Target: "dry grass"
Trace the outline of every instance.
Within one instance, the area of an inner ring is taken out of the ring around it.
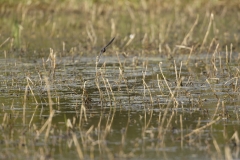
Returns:
[[[20,159],[24,157],[28,159],[113,159],[118,158],[122,159],[137,158],[143,159],[161,157],[165,159],[173,159],[175,154],[191,159],[189,152],[202,158],[217,159],[235,159],[239,158],[239,62],[238,34],[239,4],[235,1],[178,1],[127,1],[79,1],[75,0],[58,2],[54,1],[46,1],[42,4],[35,0],[15,2],[2,1],[0,8],[1,22],[5,22],[1,29],[0,42],[0,49],[4,54],[1,67],[1,79],[2,103],[0,123],[0,148],[0,159]],[[116,37],[105,53],[99,51],[112,37]],[[229,20],[229,15],[233,15]]]
[[[181,45],[181,48],[192,48],[194,53],[201,53],[214,48],[217,43],[222,48],[232,44],[236,50],[239,37],[237,34],[238,14],[234,17],[230,15],[239,9],[239,4],[235,1],[227,2],[229,1],[207,1],[195,2],[191,1],[187,2],[177,1],[153,1],[147,2],[143,0],[139,3],[135,2],[121,1],[114,3],[110,1],[77,1],[73,0],[59,2],[45,1],[45,3],[40,3],[37,1],[20,1],[19,3],[9,2],[4,2],[0,9],[0,13],[4,20],[10,18],[7,23],[3,26],[2,30],[5,31],[1,37],[1,47],[7,48],[11,47],[11,49],[20,48],[27,53],[35,49],[40,54],[42,53],[38,50],[51,48],[63,54],[68,54],[71,49],[77,52],[95,52],[96,48],[107,42],[111,37],[116,37],[116,44],[114,48],[122,51],[135,49],[139,50],[144,49],[144,53],[151,53],[158,54],[157,47],[162,54],[168,53],[171,56],[179,53],[186,53],[176,46]],[[213,42],[209,49],[208,43]],[[59,48],[63,44],[63,51]],[[38,47],[34,47],[37,43]]]

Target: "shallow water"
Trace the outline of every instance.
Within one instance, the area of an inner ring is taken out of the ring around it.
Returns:
[[[222,64],[216,61],[216,71],[211,62],[211,55],[192,56],[188,64],[186,64],[188,56],[182,55],[173,60],[163,56],[130,56],[126,58],[121,55],[112,54],[112,56],[107,54],[103,56],[97,67],[97,77],[96,73],[96,57],[92,56],[60,57],[57,54],[55,71],[51,65],[51,61],[42,58],[31,60],[31,58],[9,58],[1,59],[1,93],[0,98],[2,105],[0,114],[1,134],[0,138],[2,151],[0,151],[0,158],[19,159],[23,157],[32,158],[75,159],[80,156],[73,138],[76,136],[84,159],[160,159],[209,159],[218,158],[223,159],[228,154],[235,159],[239,159],[239,148],[237,140],[232,137],[239,127],[239,94],[238,63],[234,60],[227,65],[222,58]],[[48,132],[46,128],[41,129],[49,117],[51,104],[55,112]],[[212,122],[218,118],[220,119],[198,132],[188,135],[196,129]],[[181,82],[177,86],[175,64],[178,78]],[[86,117],[84,117],[84,111],[80,109],[85,108]],[[52,103],[48,103],[50,95]],[[48,86],[50,90],[49,96]]]
[[[1,21],[0,34],[0,142],[0,159],[136,159],[140,160],[151,159],[240,159],[239,152],[239,108],[240,104],[239,93],[239,15],[239,4],[234,1],[203,1],[199,3],[192,1],[140,1],[119,1],[115,4],[108,1],[51,1],[47,0],[42,3],[37,1],[2,1],[0,7]],[[96,68],[96,56],[103,46],[109,42],[115,36],[114,42],[107,49]],[[49,47],[53,49],[52,55],[49,56]],[[193,52],[189,55],[191,48]]]

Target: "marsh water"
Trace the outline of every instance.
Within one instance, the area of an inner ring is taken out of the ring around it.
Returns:
[[[1,26],[0,33],[0,159],[134,159],[142,160],[153,159],[240,159],[239,120],[240,105],[239,92],[239,62],[240,58],[239,45],[239,1],[233,1],[184,1],[172,0],[154,1],[117,1],[113,3],[101,0],[93,1],[28,1],[4,1],[0,3]],[[114,36],[115,39],[97,63],[97,57],[100,51]]]
[[[234,62],[227,65],[223,57],[221,67],[218,62],[216,67],[222,69],[212,73],[213,66],[207,62],[213,56],[205,53],[199,57],[195,56],[181,55],[177,59],[165,57],[160,55],[154,56],[131,56],[125,57],[120,54],[112,53],[104,55],[96,67],[96,56],[56,57],[56,66],[53,72],[51,58],[1,58],[1,65],[1,150],[1,158],[19,159],[23,156],[29,159],[43,156],[55,159],[74,159],[79,157],[72,138],[72,132],[76,135],[85,159],[119,159],[204,159],[209,159],[216,157],[223,159],[225,154],[230,154],[233,158],[239,159],[239,149],[232,137],[239,127],[239,84],[239,79],[230,73],[238,72],[238,64]],[[45,139],[45,131],[39,135],[40,129],[48,119],[50,114],[49,89],[51,104],[54,111],[49,136]],[[188,136],[194,130],[206,125],[217,118],[221,118],[209,126]],[[43,77],[49,76],[47,80]],[[234,54],[234,58],[239,56]]]

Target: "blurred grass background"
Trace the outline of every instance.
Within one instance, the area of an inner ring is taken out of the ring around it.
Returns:
[[[106,43],[111,37],[116,36],[115,50],[125,51],[129,50],[133,51],[144,50],[144,48],[146,52],[159,53],[160,48],[163,53],[170,52],[174,52],[175,45],[182,45],[184,39],[197,20],[197,24],[183,45],[190,47],[194,47],[197,51],[203,43],[205,36],[207,41],[204,43],[205,51],[209,51],[209,48],[215,49],[217,43],[224,51],[227,46],[233,45],[233,50],[239,46],[239,40],[240,3],[236,0],[229,1],[225,0],[202,0],[198,1],[184,0],[185,1],[177,0],[135,0],[131,1],[123,0],[116,1],[110,0],[67,0],[55,1],[45,0],[41,1],[37,0],[9,0],[11,1],[3,0],[0,3],[0,21],[2,25],[0,28],[0,42],[2,50],[12,50],[16,49],[25,52],[35,50],[39,52],[47,49],[51,47],[57,50],[61,50],[64,42],[67,51],[74,50],[77,52],[88,52],[94,53],[98,51],[99,47]],[[130,35],[136,35],[130,46],[126,46]],[[214,15],[211,26],[209,26],[211,15]],[[207,37],[205,35],[209,29]],[[3,44],[8,38],[10,39]]]

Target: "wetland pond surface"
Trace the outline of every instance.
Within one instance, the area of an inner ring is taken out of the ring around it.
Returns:
[[[124,57],[120,54],[112,56],[104,55],[96,67],[96,57],[91,56],[61,57],[50,55],[48,60],[44,59],[4,58],[0,60],[1,92],[0,97],[1,101],[0,122],[0,159],[128,159],[239,159],[239,81],[239,66],[237,60],[239,55],[233,54],[231,62],[217,57],[225,57],[224,52],[215,57],[209,54],[203,54],[199,57],[180,55],[177,59],[157,56],[132,56]]]

